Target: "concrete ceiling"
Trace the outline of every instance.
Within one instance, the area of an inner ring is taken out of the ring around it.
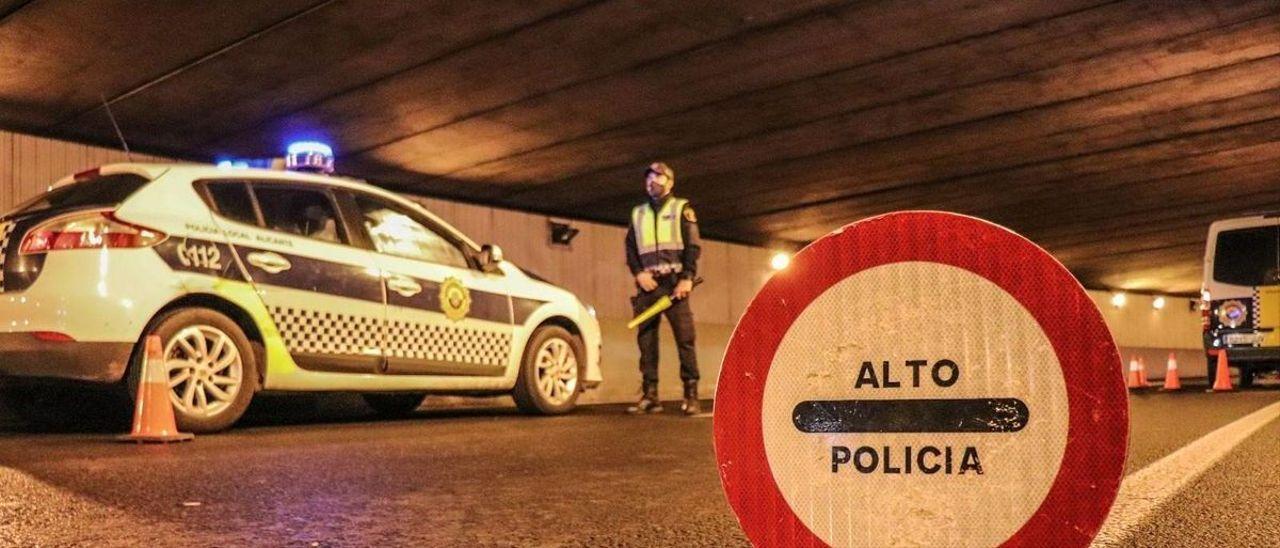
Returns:
[[[1280,4],[1273,0],[1193,1],[1001,0],[988,1],[660,0],[455,1],[305,0],[172,2],[164,0],[0,1],[0,128],[109,145],[115,137],[100,103],[105,96],[135,150],[195,159],[271,155],[292,138],[320,137],[335,144],[341,170],[389,187],[481,203],[621,223],[640,194],[643,166],[662,158],[678,170],[678,192],[693,199],[706,233],[722,239],[771,245],[806,242],[850,221],[897,209],[938,209],[977,215],[1013,228],[1051,250],[1089,286],[1185,293],[1197,291],[1205,230],[1212,219],[1280,207]]]

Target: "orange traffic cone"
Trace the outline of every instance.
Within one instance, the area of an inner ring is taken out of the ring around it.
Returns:
[[[1214,382],[1211,391],[1215,392],[1222,391],[1231,391],[1234,389],[1231,382],[1227,354],[1226,349],[1220,349],[1218,353],[1216,370]]]
[[[1141,356],[1138,357],[1139,374],[1139,378],[1140,386],[1145,388],[1151,386],[1146,371],[1145,358]]]
[[[1163,386],[1161,389],[1166,391],[1179,390],[1182,388],[1178,371],[1176,357],[1174,353],[1170,351],[1167,363],[1167,368]]]
[[[1129,365],[1128,388],[1131,389],[1142,388],[1139,370],[1139,365],[1137,359],[1132,356]]]
[[[163,367],[164,357],[160,337],[152,335],[145,339],[145,351],[136,399],[134,419],[131,433],[117,437],[118,441],[149,442],[158,442],[162,443],[191,440],[194,434],[178,432],[176,425],[172,405],[169,398],[169,383],[167,368]]]

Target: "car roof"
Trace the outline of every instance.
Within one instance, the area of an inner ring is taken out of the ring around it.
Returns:
[[[450,231],[475,250],[481,247],[463,233],[418,203],[399,194],[384,189],[360,179],[345,177],[285,170],[253,168],[223,167],[207,164],[185,163],[169,164],[117,163],[104,165],[93,170],[102,175],[121,173],[134,173],[154,180],[164,176],[188,180],[216,178],[241,178],[259,180],[277,180],[283,182],[321,185],[365,192],[393,201],[417,211]],[[76,176],[68,176],[55,183],[55,187],[76,181]]]

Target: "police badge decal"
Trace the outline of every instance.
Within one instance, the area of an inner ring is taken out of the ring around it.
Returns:
[[[441,286],[439,295],[441,310],[450,320],[459,321],[466,317],[470,310],[471,298],[468,290],[458,278],[450,277],[445,279]]]

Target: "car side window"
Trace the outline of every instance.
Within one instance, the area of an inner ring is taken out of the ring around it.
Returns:
[[[258,225],[258,220],[247,184],[242,182],[221,182],[207,184],[207,191],[218,213],[222,216],[237,222],[252,225]]]
[[[328,242],[348,245],[348,240],[342,230],[334,203],[326,191],[267,184],[255,184],[253,190],[262,213],[264,223],[266,228]]]
[[[362,216],[364,224],[378,252],[460,268],[468,268],[468,263],[465,255],[455,244],[418,220],[414,216],[399,205],[357,194],[356,202]]]

